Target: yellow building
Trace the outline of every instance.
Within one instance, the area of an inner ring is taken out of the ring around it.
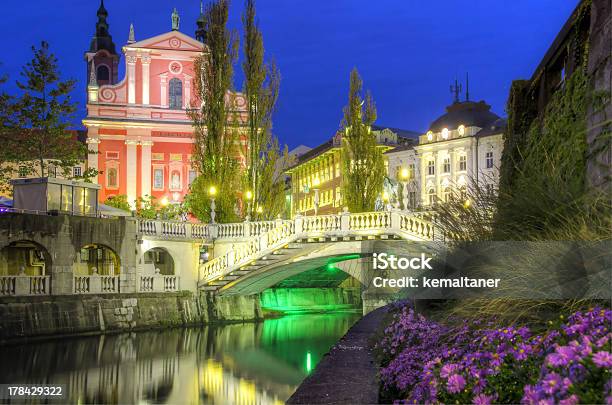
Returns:
[[[341,190],[342,186],[341,135],[339,131],[333,138],[326,142],[297,157],[297,161],[295,165],[289,168],[286,172],[291,178],[290,194],[291,198],[291,214],[314,215],[316,210],[319,215],[331,214],[341,212],[345,204],[342,198]],[[384,152],[400,145],[412,144],[418,133],[389,127],[372,126],[372,130]]]

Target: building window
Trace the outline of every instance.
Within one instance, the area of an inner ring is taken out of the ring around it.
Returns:
[[[50,165],[48,168],[48,176],[54,178],[58,177],[57,176],[57,167],[54,165]]]
[[[18,170],[18,173],[19,177],[27,177],[29,171],[27,167],[25,166],[20,166]]]
[[[428,172],[428,175],[434,175],[435,173],[435,164],[434,160],[430,160],[429,159],[427,168]]]
[[[119,152],[113,151],[107,151],[106,154],[106,159],[119,159]]]
[[[461,155],[459,158],[459,171],[466,171],[467,169],[467,158],[465,155]]]
[[[493,152],[487,152],[486,155],[486,168],[491,169],[489,168],[493,168]]]
[[[170,176],[170,190],[181,190],[182,187],[181,182],[181,172],[176,169],[171,171]]]
[[[97,67],[97,71],[96,76],[97,80],[102,81],[109,81],[110,76],[108,67],[104,65],[101,65]]]
[[[428,191],[428,199],[429,205],[434,205],[436,201],[436,195],[435,190],[434,188],[430,188]]]
[[[73,177],[80,177],[82,174],[82,168],[79,166],[74,166],[73,169]]]
[[[164,188],[164,172],[163,168],[159,167],[155,168],[154,167],[153,176],[153,188],[156,190],[163,190]]]
[[[116,167],[110,167],[106,169],[106,180],[107,188],[118,188],[118,171]]]
[[[467,196],[467,190],[465,185],[463,185],[459,187],[459,191],[461,200],[465,200]]]
[[[450,163],[450,158],[445,158],[443,161],[443,173],[450,173],[451,166]]]
[[[174,78],[169,81],[169,107],[172,109],[182,109],[183,95],[182,82],[178,78]]]

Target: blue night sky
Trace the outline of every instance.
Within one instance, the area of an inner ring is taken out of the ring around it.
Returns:
[[[259,0],[256,5],[268,58],[274,56],[282,74],[280,98],[273,129],[282,142],[292,147],[302,144],[314,146],[330,138],[339,126],[347,97],[349,72],[354,66],[359,69],[366,87],[372,91],[378,110],[378,124],[423,132],[453,99],[448,89],[456,76],[463,82],[467,70],[470,75],[470,99],[485,99],[497,114],[505,116],[504,107],[512,79],[529,78],[563,24],[577,4],[577,0],[466,0],[462,1],[354,0]],[[77,127],[84,115],[86,72],[83,57],[94,31],[99,0],[25,1],[6,0],[2,5],[3,20],[0,33],[8,46],[0,60],[0,71],[9,75],[8,90],[14,91],[21,66],[30,59],[30,46],[46,39],[58,57],[63,76],[78,79],[78,87],[74,97],[80,104]],[[126,43],[130,22],[134,22],[137,41],[169,30],[172,7],[177,7],[181,16],[181,31],[193,36],[199,8],[199,0],[105,0],[109,14],[110,31],[118,49]],[[243,0],[233,0],[230,13],[230,28],[240,29]],[[241,89],[242,75],[237,64],[236,88]]]

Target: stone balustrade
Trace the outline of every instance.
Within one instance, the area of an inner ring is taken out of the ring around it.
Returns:
[[[175,292],[180,290],[180,277],[172,275],[141,275],[140,278],[139,288],[139,292]]]
[[[73,292],[76,294],[95,294],[118,293],[120,292],[120,276],[106,276],[93,274],[95,275],[84,276],[80,275],[74,276],[74,285]]]
[[[15,276],[0,276],[0,297],[9,296],[21,296],[44,295],[48,295],[51,293],[50,282],[50,276],[39,276],[17,275]]]

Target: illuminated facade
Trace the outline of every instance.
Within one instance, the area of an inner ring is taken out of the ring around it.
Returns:
[[[389,163],[389,175],[400,182],[408,182],[409,192],[418,195],[418,199],[410,197],[410,208],[429,205],[448,200],[454,191],[466,190],[476,182],[481,187],[492,192],[497,186],[499,178],[499,169],[503,147],[503,135],[506,121],[490,111],[490,106],[483,101],[477,102],[467,100],[462,102],[456,101],[447,108],[447,112],[432,123],[428,131],[420,136],[418,145],[413,148],[399,148],[386,153]]]
[[[299,156],[297,164],[286,171],[291,177],[291,193],[292,215],[299,213],[305,215],[313,215],[317,204],[317,214],[332,214],[341,212],[344,206],[341,191],[342,185],[341,134],[339,131],[332,139]],[[402,145],[410,144],[411,138],[418,133],[392,128],[373,126],[372,130],[381,148],[386,151]]]
[[[136,41],[133,25],[126,44],[122,49],[125,59],[125,78],[119,82],[117,72],[120,59],[108,29],[107,18],[108,14],[102,2],[97,14],[96,34],[85,56],[89,81],[88,89],[87,116],[83,122],[88,131],[87,143],[94,154],[89,154],[88,167],[100,170],[97,182],[101,187],[99,198],[103,201],[112,195],[127,195],[129,203],[133,203],[138,197],[149,195],[162,201],[177,202],[182,201],[197,173],[191,162],[193,139],[192,121],[188,115],[188,109],[200,106],[195,91],[194,60],[205,51],[204,41],[203,18],[198,19],[197,40],[179,31],[179,19],[176,9],[172,16],[172,31],[147,39]],[[245,98],[239,94],[231,98],[234,105],[228,107],[235,111],[244,112]],[[245,117],[238,113],[239,119]]]

